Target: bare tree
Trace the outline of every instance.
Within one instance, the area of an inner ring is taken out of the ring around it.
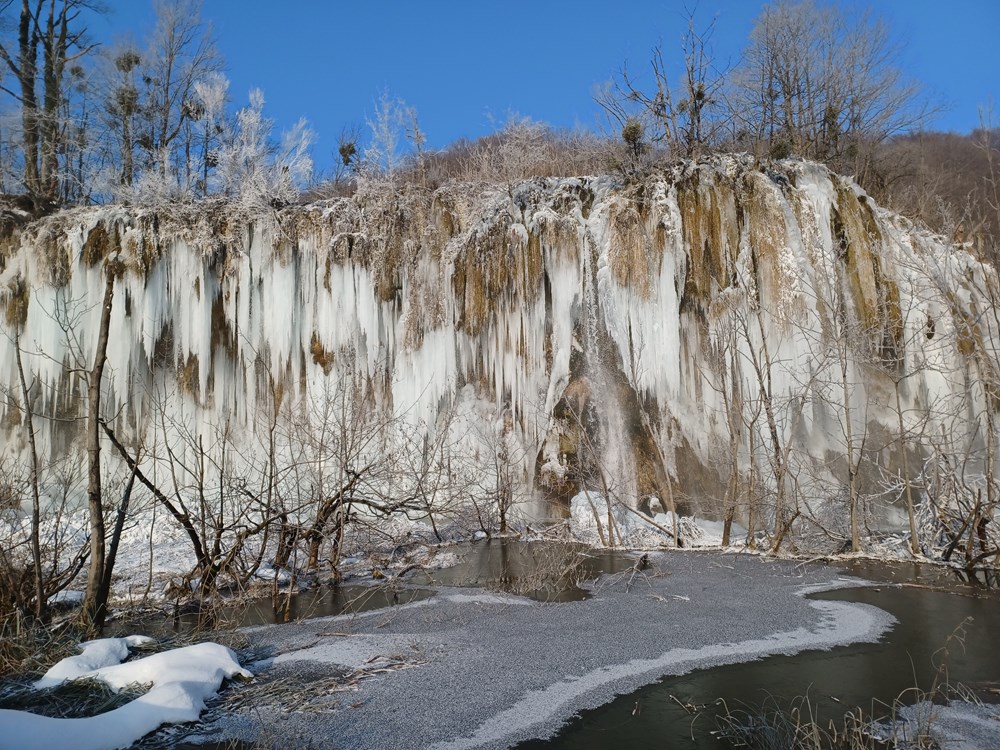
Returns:
[[[502,536],[509,533],[513,520],[513,511],[518,501],[523,499],[522,491],[526,484],[522,469],[527,453],[518,438],[510,408],[505,408],[485,425],[474,431],[476,449],[466,462],[472,475],[466,483],[465,491],[476,513],[480,527],[487,534],[498,533]]]
[[[998,259],[1000,243],[1000,127],[995,124],[992,102],[980,108],[980,128],[973,134],[976,145],[982,155],[987,167],[987,174],[983,176],[982,190],[984,196],[983,200],[989,212],[989,218],[983,223],[992,224],[990,235],[991,246],[987,255],[995,264]]]
[[[31,554],[34,573],[35,616],[41,621],[45,613],[46,601],[44,589],[45,584],[42,567],[40,533],[41,516],[40,479],[40,466],[35,431],[34,392],[34,382],[29,385],[25,373],[22,354],[20,332],[27,318],[28,296],[26,282],[19,276],[15,281],[11,290],[12,302],[7,313],[7,323],[14,328],[14,338],[13,342],[21,396],[22,420],[27,434],[30,464],[30,485],[32,505],[31,528]]]
[[[723,520],[722,547],[730,545],[732,530],[741,494],[742,475],[740,461],[744,441],[746,405],[743,393],[744,384],[739,372],[738,326],[734,323],[734,310],[730,310],[728,315],[716,323],[709,367],[702,370],[702,376],[710,388],[717,392],[722,402],[728,445],[722,456],[723,469],[726,474],[726,486],[722,502]],[[748,415],[755,420],[759,415],[759,407],[756,415]],[[729,300],[730,308],[735,300]],[[749,518],[750,509],[747,502]]]
[[[109,261],[104,265],[105,286],[101,309],[96,350],[92,366],[87,374],[87,384],[88,392],[86,426],[88,463],[88,476],[87,491],[89,516],[90,556],[87,586],[83,603],[83,611],[89,626],[98,632],[102,632],[106,610],[108,592],[102,585],[106,572],[106,537],[101,469],[101,449],[102,389],[103,374],[106,365],[115,282],[122,270],[120,262]]]
[[[157,21],[142,62],[142,126],[137,142],[145,154],[145,168],[156,170],[161,180],[169,180],[171,170],[190,174],[190,143],[180,143],[181,136],[192,135],[185,127],[199,111],[196,85],[219,71],[221,64],[210,25],[201,19],[201,0],[157,0],[155,5]]]
[[[714,19],[703,31],[696,28],[693,11],[687,11],[687,30],[680,41],[683,60],[679,86],[670,80],[675,76],[664,57],[664,46],[660,44],[653,48],[650,58],[652,85],[648,88],[624,66],[618,78],[600,91],[595,98],[612,121],[616,122],[627,142],[639,142],[634,136],[636,124],[642,124],[652,141],[663,143],[673,155],[696,158],[715,143],[726,123],[721,97],[727,71],[717,69],[714,64],[710,45],[715,25]]]
[[[103,98],[105,126],[115,141],[115,150],[120,160],[120,171],[117,176],[120,184],[126,188],[131,188],[135,175],[135,148],[137,121],[140,110],[139,90],[137,81],[141,60],[139,52],[130,45],[114,52]]]
[[[183,580],[191,586],[187,589],[203,597],[213,593],[223,576],[236,583],[244,583],[259,566],[262,555],[247,555],[249,545],[281,518],[281,511],[274,510],[275,456],[272,452],[264,456],[264,466],[240,452],[234,428],[226,422],[216,424],[204,433],[176,415],[172,394],[163,389],[153,397],[153,417],[140,429],[131,452],[109,419],[101,421],[101,428],[130,473],[121,508],[126,511],[131,486],[136,480],[150,492],[156,504],[166,510],[172,520],[181,527],[190,543],[194,564]],[[158,474],[167,478],[156,481]]]
[[[792,480],[789,460],[794,442],[791,437],[801,417],[804,398],[785,398],[775,390],[775,370],[779,365],[768,331],[775,323],[777,317],[763,308],[759,299],[749,300],[751,310],[736,317],[741,344],[741,369],[749,367],[748,381],[745,391],[745,402],[751,405],[750,414],[756,415],[752,424],[746,424],[752,431],[756,426],[762,434],[759,439],[762,449],[766,443],[769,449],[766,453],[773,496],[773,525],[771,535],[771,551],[777,553],[801,513],[798,503],[798,498],[789,486]],[[782,422],[780,414],[788,412],[787,424]],[[764,416],[764,425],[758,424],[761,411]],[[752,453],[751,461],[757,460]]]
[[[742,140],[767,148],[772,156],[795,155],[822,160],[863,180],[871,164],[873,147],[894,134],[919,126],[930,113],[918,85],[908,80],[896,64],[897,50],[886,24],[869,11],[853,12],[834,5],[817,5],[811,0],[782,0],[765,6],[755,23],[741,65],[735,70],[729,104]]]
[[[63,165],[58,162],[64,151],[65,130],[61,116],[66,93],[67,66],[90,52],[96,45],[87,41],[86,29],[79,20],[83,11],[98,9],[100,4],[83,0],[21,0],[18,15],[16,51],[11,45],[0,44],[0,57],[17,80],[16,90],[0,85],[1,89],[13,97],[21,106],[25,190],[38,200],[53,202],[58,199]],[[0,15],[15,6],[13,0],[6,0],[0,7]],[[41,71],[37,66],[41,53]]]

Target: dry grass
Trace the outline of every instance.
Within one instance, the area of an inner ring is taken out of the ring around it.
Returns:
[[[728,706],[719,720],[719,737],[733,747],[751,750],[881,750],[887,746],[872,734],[872,724],[859,709],[847,712],[841,723],[830,721],[824,726],[817,716],[816,708],[808,696],[796,698],[788,705],[784,705],[771,696],[759,707],[729,711]]]
[[[146,692],[151,685],[134,684],[127,686],[119,691],[115,691],[104,683],[93,679],[82,679],[69,681],[57,686],[40,690],[33,689],[29,680],[19,679],[4,684],[0,691],[0,708],[27,711],[41,715],[58,718],[78,718],[99,715],[123,706]]]
[[[357,668],[341,670],[330,675],[327,669],[322,677],[293,676],[270,679],[259,679],[237,691],[233,691],[223,694],[205,717],[207,722],[213,717],[253,710],[267,705],[279,707],[283,713],[327,713],[343,705],[345,693],[355,692],[362,681],[383,674],[418,667],[426,663],[419,654],[380,656]]]
[[[41,674],[53,663],[64,657],[78,653],[78,645],[82,637],[82,632],[68,625],[43,625],[15,610],[0,617],[0,677],[29,674]]]

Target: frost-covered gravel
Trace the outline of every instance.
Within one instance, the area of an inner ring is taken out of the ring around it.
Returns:
[[[609,576],[597,581],[593,599],[574,603],[547,604],[467,589],[442,589],[435,598],[387,610],[256,629],[254,637],[271,648],[276,657],[253,667],[274,677],[308,673],[309,677],[366,664],[380,656],[426,663],[413,668],[385,673],[360,682],[356,691],[341,693],[335,710],[321,714],[297,714],[255,706],[253,711],[228,716],[219,727],[227,737],[264,737],[275,746],[305,746],[346,750],[409,748],[503,748],[528,738],[549,736],[574,714],[668,675],[780,653],[877,640],[893,623],[890,615],[866,605],[804,599],[802,592],[846,585],[836,570],[750,556],[687,552],[650,554],[653,566],[646,574]]]

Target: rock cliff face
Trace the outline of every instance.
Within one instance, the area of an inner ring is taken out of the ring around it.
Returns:
[[[437,485],[458,492],[457,466],[465,460],[464,493],[526,501],[534,513],[556,513],[583,488],[645,510],[651,502],[718,517],[730,514],[763,529],[831,516],[855,501],[891,522],[902,474],[921,476],[930,447],[943,441],[972,457],[992,443],[997,357],[996,274],[963,251],[877,207],[855,184],[811,163],[787,162],[765,166],[735,157],[686,165],[640,184],[623,185],[611,178],[539,179],[509,186],[450,186],[434,192],[369,188],[356,196],[247,217],[218,204],[153,209],[113,207],[77,209],[19,228],[8,222],[0,262],[4,314],[0,320],[0,427],[6,461],[24,460],[27,442],[14,342],[19,342],[42,456],[47,462],[81,454],[86,377],[96,347],[105,274],[115,273],[103,412],[126,446],[143,445],[147,463],[194,453],[220,467],[220,451],[236,473],[268,462],[274,476],[301,459],[307,442],[320,457],[325,426],[337,424],[342,448],[345,424],[380,435],[353,454],[357,460],[392,432],[414,451],[391,448],[389,461],[433,461],[455,472]]]

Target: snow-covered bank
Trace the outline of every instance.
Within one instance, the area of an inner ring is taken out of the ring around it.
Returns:
[[[239,676],[250,679],[251,673],[241,667],[230,649],[215,643],[200,643],[123,662],[129,654],[129,647],[149,642],[148,638],[133,636],[92,641],[81,644],[82,654],[58,662],[35,685],[36,689],[49,688],[68,680],[91,679],[104,683],[116,691],[131,685],[150,685],[149,690],[129,703],[97,716],[78,718],[54,718],[21,711],[0,709],[0,748],[12,750],[52,750],[56,748],[72,748],[76,750],[115,750],[125,748],[162,725],[196,721],[205,707],[205,701],[216,695],[224,680]]]
[[[943,705],[926,701],[901,708],[895,721],[880,725],[879,737],[896,740],[900,747],[915,750],[929,746],[945,748],[949,750],[983,750],[1000,746],[1000,707],[956,700]]]
[[[805,600],[804,592],[860,582],[838,578],[831,570],[745,556],[707,553],[649,553],[654,566],[648,573],[620,574],[600,579],[590,600],[553,606],[507,596],[443,597],[379,612],[253,630],[253,637],[281,655],[267,666],[258,679],[303,680],[301,691],[334,668],[349,669],[379,657],[420,663],[416,668],[387,672],[360,683],[351,693],[329,697],[323,714],[286,715],[277,707],[255,706],[255,715],[239,713],[227,717],[212,730],[222,736],[254,738],[266,722],[267,737],[296,737],[319,748],[508,747],[523,739],[548,736],[577,711],[595,706],[667,675],[780,653],[877,640],[892,625],[892,617],[870,606]]]

